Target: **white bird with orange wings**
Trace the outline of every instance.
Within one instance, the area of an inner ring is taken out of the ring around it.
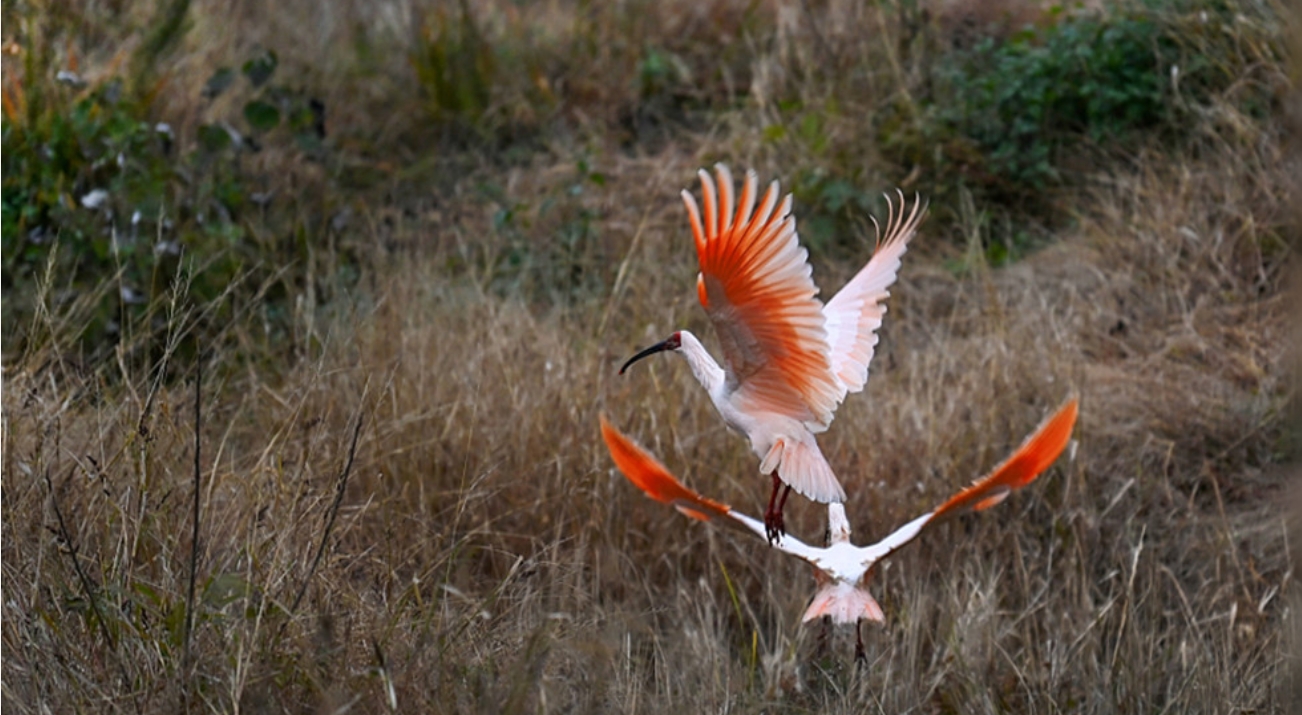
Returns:
[[[620,369],[621,375],[634,362],[658,352],[673,351],[681,354],[727,424],[747,436],[760,463],[760,474],[772,475],[773,487],[763,522],[770,542],[784,533],[782,513],[791,488],[820,503],[840,503],[846,494],[818,446],[815,435],[826,430],[845,394],[863,390],[889,294],[906,248],[925,212],[917,199],[908,211],[901,193],[898,211],[892,202],[885,230],[870,262],[825,305],[818,298],[806,250],[799,245],[789,194],[778,205],[779,183],[773,182],[762,198],[758,197],[756,173],[748,172],[738,201],[734,202],[733,178],[725,166],[717,165],[715,178],[700,170],[704,214],[688,190],[683,192],[699,260],[697,295],[716,329],[725,362],[722,368],[692,333],[682,330],[631,357]],[[781,485],[787,486],[778,502]]]
[[[1071,399],[1046,420],[1012,455],[986,475],[947,500],[936,509],[913,519],[874,545],[859,547],[850,543],[850,526],[842,503],[829,504],[828,547],[813,547],[787,535],[779,538],[772,545],[779,550],[805,560],[814,566],[819,589],[808,605],[802,620],[806,622],[821,616],[829,616],[834,623],[857,625],[860,620],[883,621],[884,613],[865,587],[875,565],[919,535],[926,528],[967,510],[980,511],[1000,503],[1008,494],[1031,483],[1057,459],[1068,443],[1077,417],[1077,399]],[[659,461],[609,424],[602,416],[602,435],[619,470],[651,499],[670,504],[689,517],[705,521],[722,518],[764,539],[769,536],[763,523],[724,504],[709,499],[685,486]],[[857,642],[857,655],[862,655],[862,641]]]

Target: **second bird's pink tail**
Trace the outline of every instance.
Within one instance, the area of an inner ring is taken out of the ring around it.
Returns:
[[[861,619],[880,622],[884,620],[884,614],[880,606],[870,594],[862,588],[840,581],[827,583],[814,595],[802,618],[802,622],[807,622],[822,616],[829,616],[834,624],[854,624]]]

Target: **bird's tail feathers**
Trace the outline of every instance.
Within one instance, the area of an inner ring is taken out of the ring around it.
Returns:
[[[813,434],[806,434],[802,440],[786,438],[779,439],[761,465],[761,471],[766,466],[770,467],[766,473],[771,472],[773,462],[777,461],[777,472],[781,480],[803,496],[820,503],[844,502],[846,496],[843,488],[818,446]]]
[[[822,616],[829,616],[835,624],[853,624],[862,619],[879,622],[884,620],[884,614],[880,606],[870,594],[862,588],[840,581],[825,584],[813,597],[802,618],[802,622],[807,622]]]

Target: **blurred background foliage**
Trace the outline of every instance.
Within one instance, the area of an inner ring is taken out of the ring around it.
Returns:
[[[825,3],[718,2],[689,5],[633,0],[618,3],[410,2],[371,6],[340,1],[314,10],[319,26],[286,30],[293,12],[168,0],[115,10],[64,3],[9,2],[4,8],[3,221],[5,354],[11,358],[50,338],[34,318],[46,312],[77,316],[69,345],[93,360],[122,344],[148,355],[163,324],[161,309],[179,284],[195,302],[246,327],[222,339],[283,350],[306,346],[287,318],[349,289],[382,247],[352,238],[357,219],[390,210],[409,215],[456,196],[492,213],[491,235],[447,257],[449,273],[484,276],[490,289],[549,306],[609,291],[618,259],[591,229],[596,214],[581,195],[604,185],[598,166],[611,153],[640,153],[723,126],[740,127],[730,157],[776,166],[796,196],[803,237],[816,259],[859,253],[869,216],[884,211],[880,193],[897,185],[931,198],[933,233],[965,246],[976,215],[986,261],[1014,261],[1072,218],[1071,192],[1145,152],[1198,152],[1203,145],[1253,141],[1262,119],[1280,111],[1286,83],[1278,8],[1265,2],[1124,1],[1104,4],[879,2],[842,12],[831,23]],[[509,197],[502,177],[542,157],[574,167],[546,196]]]

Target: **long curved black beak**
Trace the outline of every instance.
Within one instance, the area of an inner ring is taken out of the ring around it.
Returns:
[[[626,361],[620,369],[618,374],[623,375],[626,370],[635,362],[651,355],[664,351],[675,349],[677,346],[673,344],[672,338],[651,346],[641,351]]]

